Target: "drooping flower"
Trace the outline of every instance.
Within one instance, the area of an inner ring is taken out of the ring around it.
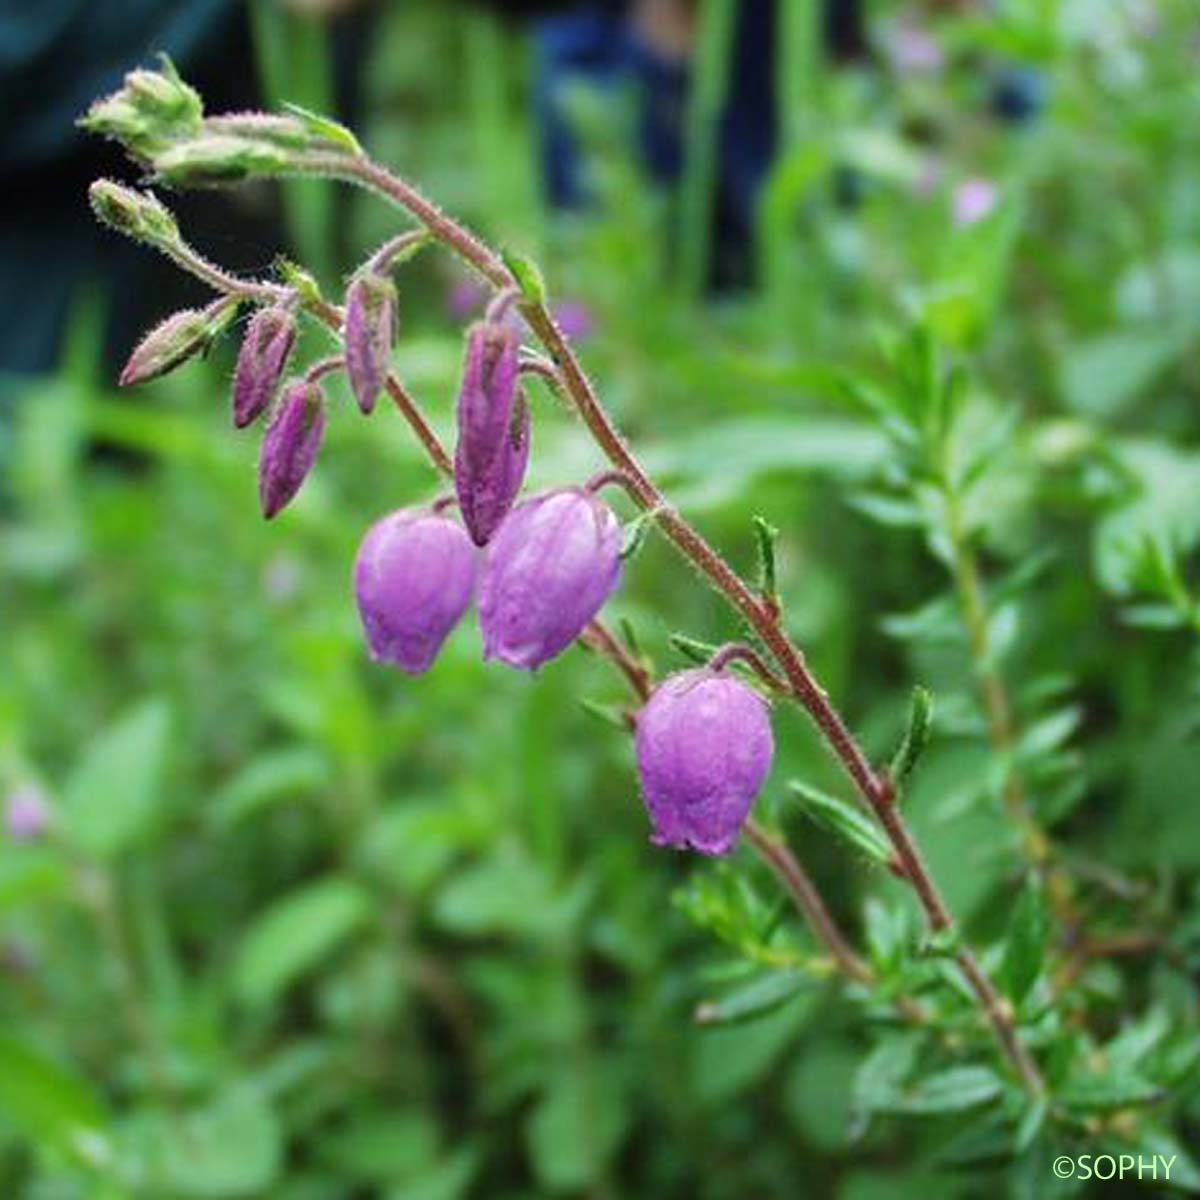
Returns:
[[[565,649],[594,617],[620,581],[621,530],[613,513],[599,498],[579,487],[548,492],[517,506],[507,516],[487,547],[480,583],[479,610],[486,659],[495,658],[518,669],[533,670]]]
[[[133,350],[118,379],[119,386],[125,387],[143,383],[166,374],[189,359],[205,351],[236,312],[236,300],[225,297],[202,310],[186,309],[172,314],[149,331]]]
[[[364,536],[354,564],[354,584],[357,605],[372,659],[393,664],[413,676],[425,672],[471,602],[476,570],[476,551],[462,527],[452,520],[428,510],[398,510],[377,521]]]
[[[529,455],[530,423],[528,407],[518,385],[519,335],[511,323],[483,321],[468,331],[464,372],[457,404],[458,437],[455,456],[455,486],[462,518],[473,541],[481,546],[487,543],[511,507],[523,481]]]
[[[395,333],[396,315],[396,294],[394,285],[389,278],[370,270],[358,274],[347,289],[344,323],[344,345],[347,375],[361,411],[366,415],[372,411],[387,374],[390,355]]]
[[[25,783],[17,786],[8,794],[5,806],[5,826],[9,835],[14,841],[25,842],[37,840],[45,831],[50,821],[44,797],[40,789],[35,784]]]
[[[719,670],[703,667],[671,675],[656,689],[636,720],[636,755],[643,798],[653,826],[651,841],[657,845],[689,849],[712,857],[730,852],[772,763],[774,744],[766,703],[747,685]]]
[[[999,197],[996,186],[987,179],[976,177],[965,180],[955,188],[952,198],[952,212],[954,224],[959,227],[966,227],[974,224],[988,216],[996,207]]]
[[[270,519],[291,501],[300,489],[312,466],[323,437],[325,424],[324,397],[320,384],[300,378],[288,386],[278,408],[263,437],[259,463],[259,495],[263,516]]]
[[[260,308],[247,325],[235,367],[233,391],[233,418],[235,427],[243,429],[269,408],[274,399],[296,337],[296,321],[291,311],[282,304]]]

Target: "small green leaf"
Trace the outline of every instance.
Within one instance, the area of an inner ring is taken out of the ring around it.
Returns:
[[[151,699],[98,733],[84,750],[83,756],[64,787],[64,821],[68,837],[86,852],[101,858],[111,858],[146,836],[158,816],[161,798],[161,780],[168,740],[169,710],[164,702]]]
[[[346,127],[333,119],[311,111],[295,103],[284,102],[283,108],[302,122],[308,132],[321,139],[339,146],[357,156],[363,155],[363,149],[353,133]]]
[[[698,1024],[707,1025],[732,1024],[751,1020],[773,1011],[796,997],[811,981],[799,971],[783,970],[759,975],[755,979],[718,1000],[701,1003],[695,1010],[695,1019]]]
[[[1000,1095],[1003,1089],[1002,1081],[991,1069],[978,1066],[965,1066],[951,1068],[926,1077],[905,1093],[892,1107],[897,1111],[918,1114],[935,1114],[961,1111],[987,1103]]]
[[[885,837],[866,816],[845,801],[822,792],[800,781],[790,781],[788,785],[791,793],[800,803],[804,812],[820,825],[872,861],[884,865],[891,860],[891,849]]]
[[[934,704],[932,693],[923,687],[917,686],[913,689],[905,732],[891,765],[891,775],[898,789],[902,787],[911,775],[928,743],[933,716]]]
[[[254,1006],[270,1003],[301,975],[314,967],[360,926],[369,914],[369,899],[359,886],[346,879],[334,877],[303,887],[284,896],[253,921],[239,945],[233,973],[234,992],[242,1002]]]
[[[641,549],[648,533],[653,523],[653,515],[647,512],[642,512],[625,525],[622,532],[622,543],[619,553],[619,558],[623,561],[633,558]]]
[[[629,727],[624,709],[616,705],[599,703],[583,696],[578,701],[579,705],[587,714],[603,724],[620,729],[623,733],[628,733]]]
[[[531,259],[510,248],[503,248],[501,254],[503,261],[525,301],[534,304],[543,304],[547,296],[544,280],[539,269]]]
[[[1122,1069],[1098,1075],[1079,1075],[1068,1080],[1056,1093],[1056,1099],[1066,1107],[1082,1111],[1102,1112],[1155,1102],[1163,1098],[1166,1090],[1132,1071]]]
[[[687,658],[696,663],[702,664],[707,663],[718,648],[716,644],[706,642],[678,633],[673,633],[667,638],[671,645]]]
[[[234,1085],[212,1103],[181,1118],[178,1123],[164,1122],[159,1148],[162,1156],[162,1168],[174,1195],[201,1200],[226,1200],[265,1195],[279,1174],[283,1155],[283,1137],[278,1118],[262,1095],[251,1084]]]
[[[752,519],[756,540],[758,555],[758,590],[763,597],[774,606],[778,607],[778,598],[776,564],[776,545],[780,531],[758,515],[753,515]]]
[[[9,1034],[0,1034],[0,1111],[8,1123],[35,1143],[55,1146],[90,1161],[94,1161],[108,1153],[102,1131],[104,1119],[100,1101],[86,1080]]]
[[[999,976],[1000,985],[1016,1006],[1020,1005],[1036,981],[1042,971],[1046,933],[1046,920],[1044,900],[1041,889],[1036,880],[1030,876],[1024,887],[1010,918]]]

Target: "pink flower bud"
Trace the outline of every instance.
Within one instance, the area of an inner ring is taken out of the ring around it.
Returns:
[[[724,855],[732,849],[772,762],[774,746],[766,703],[751,688],[725,673],[704,667],[671,675],[656,690],[638,716],[636,726],[636,754],[643,797],[653,826],[652,842],[656,845],[689,848],[706,855]]]
[[[8,834],[14,841],[25,842],[36,840],[45,832],[48,824],[48,814],[43,794],[37,786],[30,782],[16,787],[8,795],[5,808],[5,824]]]
[[[296,321],[291,311],[281,304],[260,309],[247,325],[235,368],[233,391],[233,418],[235,427],[244,428],[255,420],[273,401],[296,338]]]
[[[474,543],[485,546],[511,507],[523,481],[529,454],[530,419],[527,405],[518,385],[519,336],[508,323],[480,322],[468,332],[465,368],[457,405],[458,438],[455,456],[455,484],[462,518]]]
[[[291,501],[298,492],[311,468],[322,440],[325,425],[324,396],[318,384],[300,378],[289,385],[278,408],[263,437],[259,463],[259,494],[263,516],[270,519]]]
[[[185,361],[205,351],[235,312],[237,302],[226,297],[203,310],[181,309],[150,330],[132,352],[119,377],[118,384],[123,387],[142,383],[166,374]]]
[[[427,670],[470,603],[475,578],[476,552],[462,527],[448,518],[425,510],[398,510],[377,521],[364,536],[355,561],[354,580],[357,605],[372,659],[394,665],[415,676]]]
[[[566,648],[597,613],[620,580],[621,529],[613,513],[598,497],[578,487],[548,492],[512,509],[487,547],[480,584],[479,611],[486,659],[496,658],[518,669],[533,670]]]
[[[361,411],[366,414],[372,411],[387,374],[396,321],[396,292],[391,280],[369,270],[355,277],[347,291],[344,324],[344,344],[347,375]]]

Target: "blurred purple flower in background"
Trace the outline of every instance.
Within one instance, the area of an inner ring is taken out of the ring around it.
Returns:
[[[14,841],[25,842],[36,840],[45,832],[50,817],[42,790],[34,783],[23,783],[16,786],[7,796],[5,810],[5,826],[8,834]]]
[[[594,324],[591,312],[583,302],[576,300],[565,300],[554,305],[552,311],[553,316],[561,332],[571,341],[580,341],[586,339],[593,331]]]
[[[953,221],[957,227],[966,227],[972,225],[988,216],[996,207],[999,197],[998,188],[990,181],[980,177],[974,177],[964,181],[955,188],[951,202]]]
[[[893,26],[886,41],[885,52],[894,70],[901,75],[933,74],[941,70],[944,64],[944,57],[941,47],[933,36],[910,21],[902,19]]]

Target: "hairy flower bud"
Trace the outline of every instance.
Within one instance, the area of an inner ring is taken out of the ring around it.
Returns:
[[[386,376],[396,323],[396,292],[391,280],[372,271],[366,271],[356,277],[347,289],[344,325],[344,345],[347,375],[359,406],[364,414],[371,413]]]
[[[424,510],[399,510],[382,518],[369,529],[360,546],[354,566],[354,593],[372,659],[394,665],[414,676],[427,670],[470,603],[475,581],[476,552],[462,527],[449,518]]]
[[[657,688],[636,719],[636,754],[643,797],[653,826],[653,844],[689,849],[708,855],[723,855],[730,851],[770,768],[774,747],[767,706],[760,696],[743,683],[725,673],[704,667],[671,675]]]
[[[150,192],[142,193],[107,179],[97,179],[89,186],[89,199],[96,218],[126,236],[158,246],[170,245],[179,241],[179,229],[171,213]]]
[[[80,122],[84,128],[116,139],[137,157],[146,160],[178,139],[193,136],[199,132],[202,124],[202,102],[197,92],[182,81],[168,60],[164,59],[162,71],[134,70],[125,75],[122,88],[115,93],[94,103]]]
[[[495,658],[518,669],[533,670],[565,649],[596,614],[620,581],[621,529],[613,513],[598,497],[578,487],[545,493],[512,509],[487,547],[480,584],[479,611],[486,659]]]
[[[281,402],[263,437],[259,465],[259,497],[264,518],[270,519],[291,501],[300,489],[313,464],[323,436],[325,424],[324,398],[321,386],[300,378],[287,387]]]
[[[233,420],[236,428],[244,428],[255,420],[273,401],[296,337],[296,321],[292,312],[281,304],[259,309],[247,325],[235,368],[233,390]]]
[[[203,310],[180,310],[150,330],[132,352],[119,377],[119,385],[123,387],[142,383],[166,374],[187,360],[205,351],[236,312],[236,301],[226,297]]]
[[[457,404],[458,439],[455,456],[455,485],[462,518],[475,544],[485,545],[508,512],[520,488],[528,462],[530,425],[528,406],[518,386],[519,336],[511,324],[500,322],[480,322],[468,332],[464,373]]]

